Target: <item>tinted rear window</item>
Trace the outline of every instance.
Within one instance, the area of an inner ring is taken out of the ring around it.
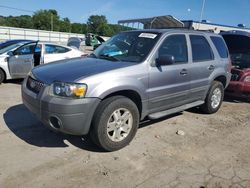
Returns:
[[[228,53],[227,48],[225,44],[225,43],[222,38],[213,36],[210,37],[218,52],[221,58],[226,58],[228,57]]]
[[[206,61],[213,60],[213,54],[210,46],[207,40],[204,36],[196,35],[190,35],[191,44],[192,48],[192,54],[193,60],[194,62],[201,61]]]
[[[64,53],[68,52],[69,50],[70,52],[70,49],[60,46],[50,44],[46,44],[45,47],[45,53],[48,54]]]

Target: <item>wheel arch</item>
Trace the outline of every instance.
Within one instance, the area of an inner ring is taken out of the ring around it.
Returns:
[[[218,76],[214,79],[214,81],[218,81],[222,83],[224,87],[225,88],[226,88],[227,80],[226,76],[222,75]]]
[[[141,118],[142,110],[142,99],[140,95],[137,91],[129,89],[125,89],[127,90],[121,90],[115,91],[106,95],[102,97],[102,100],[106,99],[110,97],[117,96],[123,96],[128,98],[133,101],[136,105],[138,109],[140,116]]]

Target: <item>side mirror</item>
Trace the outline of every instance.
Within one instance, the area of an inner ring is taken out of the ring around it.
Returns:
[[[12,56],[14,55],[13,51],[9,51],[7,54],[7,55]]]
[[[175,63],[175,59],[174,56],[170,55],[163,55],[159,56],[156,60],[156,65],[158,66],[171,65]]]

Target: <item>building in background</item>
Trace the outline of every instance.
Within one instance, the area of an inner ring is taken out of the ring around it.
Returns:
[[[207,30],[212,31],[216,33],[219,33],[224,31],[235,30],[250,32],[250,28],[245,28],[247,27],[243,24],[239,24],[238,26],[230,26],[219,24],[214,24],[204,20],[201,22],[190,20],[180,20],[170,15],[166,15],[168,16],[158,16],[147,18],[134,19],[122,20],[118,21],[118,24],[121,25],[137,29],[158,29],[179,28],[185,28],[197,30]]]

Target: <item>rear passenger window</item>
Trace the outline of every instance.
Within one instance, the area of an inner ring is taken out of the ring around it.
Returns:
[[[204,36],[196,35],[190,35],[191,45],[192,49],[192,53],[193,61],[195,62],[202,61],[206,61],[213,60],[214,57],[210,46],[207,40]]]
[[[212,36],[210,37],[218,52],[221,58],[227,58],[228,56],[228,51],[225,43],[221,37],[218,37]]]
[[[50,44],[46,44],[45,47],[45,53],[48,54],[62,53],[66,53],[66,52],[70,51],[70,49],[60,46]]]
[[[174,56],[175,62],[178,63],[186,63],[188,62],[187,47],[186,39],[185,35],[174,35],[167,37],[160,47],[158,53],[159,58],[160,56],[169,55]]]

